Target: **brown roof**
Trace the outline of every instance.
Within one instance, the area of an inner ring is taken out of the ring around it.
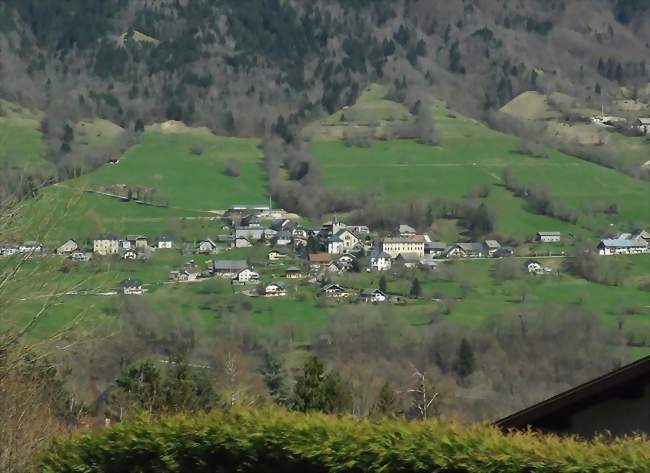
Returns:
[[[619,389],[629,384],[650,379],[650,355],[639,360],[555,396],[497,421],[495,425],[503,429],[534,427],[546,418],[553,416],[566,416],[589,405],[602,399],[604,395],[613,390]]]
[[[333,256],[327,253],[316,253],[314,254],[310,254],[309,257],[309,261],[313,263],[327,263],[331,262]]]

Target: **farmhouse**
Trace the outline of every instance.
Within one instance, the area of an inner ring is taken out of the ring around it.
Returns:
[[[320,267],[328,265],[332,260],[332,256],[327,253],[315,253],[309,255],[309,262],[310,268],[315,269],[319,269]]]
[[[635,126],[639,131],[640,132],[645,135],[650,134],[650,118],[640,118],[635,121]]]
[[[148,246],[148,241],[147,237],[140,235],[128,235],[122,242],[122,249],[146,249]]]
[[[483,257],[484,253],[484,248],[483,244],[474,242],[475,243],[458,243],[452,246],[446,251],[445,256],[450,258],[450,257],[473,258],[479,257]]]
[[[271,261],[275,261],[284,260],[288,258],[289,256],[289,250],[285,247],[281,247],[283,248],[278,248],[274,249],[269,252],[268,259]]]
[[[650,232],[649,232],[645,230],[638,230],[633,233],[632,232],[632,236],[636,238],[640,238],[646,241],[646,242],[650,244]]]
[[[344,254],[337,259],[337,263],[347,271],[349,271],[353,270],[357,262],[357,261],[356,257],[350,254]]]
[[[624,234],[615,239],[605,239],[600,242],[597,247],[598,253],[602,255],[639,254],[642,253],[646,253],[650,250],[647,242],[642,238],[633,238],[628,234]]]
[[[287,287],[285,283],[281,282],[272,282],[265,287],[264,292],[265,297],[283,297],[287,295]]]
[[[421,257],[416,253],[400,253],[395,259],[394,264],[405,268],[412,269],[417,267],[420,263]]]
[[[424,250],[426,255],[430,255],[433,257],[438,257],[443,256],[446,251],[448,247],[445,242],[434,241],[425,242]]]
[[[199,242],[198,249],[198,253],[203,254],[210,254],[216,252],[217,248],[217,244],[211,239],[208,238]]]
[[[235,239],[240,238],[244,238],[254,243],[263,240],[264,230],[261,228],[237,228],[235,231]]]
[[[258,216],[255,214],[248,214],[241,219],[240,224],[241,227],[250,228],[260,228],[261,226],[260,220]]]
[[[382,303],[386,302],[388,298],[385,293],[384,293],[378,289],[364,289],[360,295],[360,301],[366,303]]]
[[[552,232],[537,232],[536,237],[536,241],[546,243],[561,242],[561,232],[550,231]]]
[[[158,249],[172,249],[173,247],[174,242],[172,237],[168,235],[161,235],[157,237],[157,245]]]
[[[79,248],[78,244],[74,241],[74,240],[70,239],[56,249],[56,253],[59,255],[69,255],[78,250]]]
[[[23,254],[30,253],[34,254],[38,253],[42,253],[46,248],[41,243],[34,241],[27,241],[22,244],[18,247],[18,252]]]
[[[70,257],[73,261],[80,262],[85,262],[90,261],[92,257],[92,253],[86,253],[82,251],[74,251],[70,256]]]
[[[646,357],[518,412],[496,422],[496,426],[504,430],[516,429],[521,430],[531,428],[536,431],[565,435],[577,435],[588,439],[600,433],[616,436],[631,435],[641,433],[650,434],[650,355]]]
[[[494,255],[501,247],[500,243],[498,241],[494,240],[486,240],[484,244],[485,244],[485,248],[489,256],[494,256]]]
[[[337,261],[332,261],[327,265],[325,266],[325,270],[330,273],[338,274],[339,273],[345,272],[346,270],[345,266]]]
[[[293,266],[291,266],[286,269],[285,276],[288,279],[301,279],[303,276],[302,270],[300,268]]]
[[[334,236],[338,238],[339,240],[343,242],[343,250],[348,251],[353,249],[361,242],[360,238],[351,231],[346,228],[338,231]]]
[[[140,280],[130,278],[122,282],[122,286],[123,294],[128,295],[141,295],[144,293],[144,289],[143,284]]]
[[[401,253],[415,253],[421,257],[424,256],[424,248],[426,240],[423,235],[414,235],[416,236],[402,237],[389,237],[384,239],[382,243],[382,251],[390,255],[394,259]]]
[[[338,236],[334,235],[334,236],[330,237],[328,241],[328,253],[334,255],[344,254],[345,248],[345,243]]]
[[[97,238],[93,241],[93,252],[101,256],[114,255],[119,254],[119,241],[117,237],[109,234],[110,235],[104,235]]]
[[[338,284],[333,283],[325,286],[321,289],[321,294],[327,297],[338,298],[345,298],[351,295],[349,291]]]
[[[524,264],[524,268],[528,273],[533,274],[539,274],[543,272],[543,267],[541,263],[537,261],[533,260],[527,260]]]
[[[235,277],[233,278],[233,282],[244,283],[257,283],[260,278],[260,274],[247,268],[245,268],[237,273]]]
[[[291,244],[293,240],[293,237],[291,232],[283,230],[276,235],[275,240],[275,244],[279,246],[286,246]]]
[[[183,282],[192,282],[197,281],[201,273],[196,271],[183,270],[179,271],[179,270],[170,271],[169,278],[170,281]]]
[[[369,269],[377,271],[390,271],[392,264],[392,260],[389,254],[384,252],[377,248],[374,248],[370,254],[368,260],[368,265]]]
[[[14,255],[18,252],[18,248],[16,246],[4,244],[0,247],[0,255],[5,256],[10,256]]]
[[[241,271],[248,267],[246,260],[228,260],[216,261],[216,260],[212,262],[211,268],[211,272],[216,276],[226,278],[233,278]]]
[[[235,240],[235,247],[238,248],[248,248],[254,246],[252,242],[247,238],[243,237],[237,237]]]
[[[122,255],[122,259],[127,260],[135,260],[138,258],[138,254],[136,250],[134,249],[127,249]]]

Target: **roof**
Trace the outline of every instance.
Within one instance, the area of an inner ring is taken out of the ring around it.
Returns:
[[[328,263],[332,260],[332,256],[330,254],[326,253],[315,253],[309,255],[309,261],[315,263]]]
[[[448,247],[446,243],[445,242],[435,241],[425,242],[425,248],[428,248],[434,250],[443,250],[443,251]]]
[[[408,225],[406,225],[402,224],[404,225],[399,225],[398,230],[400,234],[407,233],[416,233],[416,230],[412,227]]]
[[[618,239],[606,239],[602,240],[600,244],[606,247],[631,248],[647,247],[648,243],[642,239],[617,238]]]
[[[127,235],[126,238],[126,240],[132,241],[144,239],[147,239],[147,237],[142,235]]]
[[[281,289],[285,289],[287,288],[287,284],[283,282],[279,281],[275,281],[270,283],[265,287],[273,286],[274,285],[280,288]]]
[[[223,260],[219,261],[215,260],[213,263],[213,267],[214,271],[240,271],[245,269],[249,266],[245,260]]]
[[[173,238],[171,236],[167,235],[161,235],[157,237],[157,240],[161,242],[169,242],[173,241]]]
[[[369,297],[378,294],[385,296],[385,295],[381,290],[373,288],[366,288],[361,292],[361,296],[364,297]]]
[[[536,233],[538,234],[536,235],[543,236],[561,236],[561,232],[554,231],[548,232],[541,231]]]
[[[598,400],[605,394],[613,389],[620,388],[629,383],[639,381],[648,381],[650,377],[650,355],[622,367],[541,402],[497,421],[495,425],[503,429],[516,428],[524,428],[549,416],[561,416]]]
[[[494,240],[486,240],[485,243],[486,246],[491,249],[497,249],[501,247],[500,243],[498,241]]]
[[[473,242],[471,243],[458,243],[456,246],[462,249],[467,252],[482,252],[483,250],[483,245],[480,243]]]
[[[343,291],[347,290],[338,284],[332,283],[331,283],[329,284],[328,284],[321,289],[321,291],[333,290],[337,290]]]
[[[285,247],[280,247],[282,248],[275,248],[270,251],[270,253],[279,253],[285,255],[289,254],[289,249]]]
[[[645,125],[650,125],[650,118],[639,118],[638,120],[640,124]]]
[[[384,244],[389,243],[425,243],[426,241],[423,235],[415,235],[413,236],[409,236],[391,237],[385,238],[383,242]]]
[[[122,284],[123,287],[140,287],[143,285],[142,281],[141,281],[137,279],[132,279],[130,278],[123,281]]]
[[[386,259],[391,259],[391,256],[387,253],[382,251],[378,248],[374,248],[371,252],[369,256],[372,258],[377,259],[381,258]]]
[[[341,228],[343,229],[339,229],[335,234],[335,236],[338,236],[343,234],[347,232],[348,233],[349,233],[357,239],[359,239],[359,237],[355,234],[353,230],[349,228]]]
[[[411,253],[408,252],[404,253],[399,253],[396,259],[401,260],[407,262],[415,263],[420,261],[420,255],[416,253]]]
[[[199,243],[201,244],[205,243],[209,243],[211,246],[215,247],[217,246],[215,242],[212,239],[208,238],[208,239],[203,240]]]
[[[300,272],[303,271],[299,268],[295,266],[291,266],[287,268],[286,267],[286,272]]]

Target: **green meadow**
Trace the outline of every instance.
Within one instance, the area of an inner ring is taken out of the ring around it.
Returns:
[[[531,236],[543,229],[554,229],[567,232],[582,233],[576,226],[530,212],[523,200],[515,197],[500,184],[503,171],[508,169],[516,180],[547,191],[566,206],[588,212],[599,211],[614,203],[618,206],[618,216],[605,218],[601,213],[594,213],[584,218],[592,227],[605,228],[611,223],[646,225],[650,224],[650,186],[646,183],[594,164],[550,150],[548,159],[526,156],[517,152],[517,140],[470,120],[439,115],[437,121],[441,139],[441,146],[428,146],[409,140],[372,141],[368,147],[351,147],[338,140],[317,140],[312,143],[312,152],[322,162],[325,184],[332,188],[352,190],[361,189],[377,192],[386,202],[416,200],[426,201],[436,198],[459,199],[486,185],[492,189],[486,201],[497,214],[497,232],[518,238]]]

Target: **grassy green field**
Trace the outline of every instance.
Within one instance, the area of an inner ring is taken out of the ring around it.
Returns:
[[[517,152],[518,140],[490,129],[470,119],[451,116],[438,107],[435,112],[436,123],[441,137],[441,145],[433,147],[420,144],[410,140],[374,141],[366,148],[350,147],[338,140],[318,138],[312,143],[312,151],[323,163],[325,183],[332,188],[376,190],[385,200],[429,200],[433,198],[459,199],[486,184],[492,191],[487,201],[497,212],[497,232],[516,237],[532,236],[538,230],[551,228],[567,232],[580,233],[580,229],[575,226],[527,211],[525,202],[512,196],[508,191],[499,185],[503,171],[508,168],[516,180],[544,189],[567,206],[587,211],[600,210],[612,203],[617,203],[619,216],[607,219],[601,215],[585,217],[591,227],[606,228],[610,223],[619,224],[633,222],[639,225],[650,225],[650,208],[647,204],[650,191],[648,184],[621,174],[615,171],[550,150],[548,159],[530,157]]]
[[[146,132],[141,143],[129,149],[118,165],[107,165],[88,175],[44,189],[36,199],[25,203],[11,235],[15,239],[39,239],[53,245],[62,240],[73,238],[85,241],[102,232],[112,231],[118,234],[138,233],[153,237],[162,233],[169,233],[178,238],[191,240],[212,237],[218,234],[220,226],[214,220],[214,210],[221,210],[238,203],[261,204],[268,201],[265,173],[255,141],[206,135],[170,134]],[[170,203],[168,208],[148,206],[103,195],[88,193],[87,190],[105,189],[118,184],[156,189],[156,202]],[[235,158],[240,164],[242,174],[238,177],[229,177],[223,174],[225,161]],[[192,154],[190,147],[200,145],[203,150],[201,155]]]

